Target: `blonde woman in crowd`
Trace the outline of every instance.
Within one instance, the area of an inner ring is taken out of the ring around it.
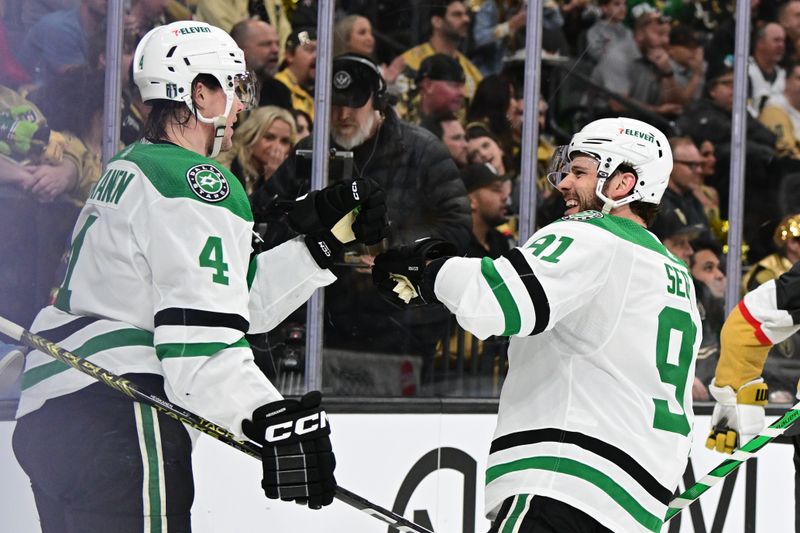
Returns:
[[[263,106],[254,110],[236,130],[233,136],[233,146],[231,150],[220,155],[219,161],[230,169],[242,183],[249,197],[261,181],[267,181],[287,157],[290,149],[296,141],[296,125],[291,112],[277,106]]]

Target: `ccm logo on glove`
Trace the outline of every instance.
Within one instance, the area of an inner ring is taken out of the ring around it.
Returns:
[[[351,185],[351,191],[352,189],[353,198],[357,201],[361,200],[360,199],[360,198],[358,190],[358,183],[357,181],[353,181]]]
[[[328,418],[325,411],[320,411],[293,421],[292,420],[266,427],[264,441],[269,443],[273,443],[285,440],[292,436],[301,436],[310,433],[319,429],[324,429],[328,424]]]

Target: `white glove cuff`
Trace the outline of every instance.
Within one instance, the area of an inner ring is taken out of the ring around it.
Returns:
[[[714,379],[709,385],[709,391],[711,394],[719,404],[729,406],[736,406],[736,393],[731,386],[717,387]]]

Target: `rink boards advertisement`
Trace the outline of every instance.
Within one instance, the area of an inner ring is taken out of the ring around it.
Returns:
[[[341,486],[439,533],[482,533],[488,531],[489,523],[483,516],[483,483],[486,458],[495,423],[495,414],[331,414],[332,438],[337,460],[336,478]],[[196,493],[193,515],[193,533],[251,533],[262,530],[272,533],[324,532],[389,533],[388,525],[339,501],[321,510],[311,511],[291,503],[266,500],[260,488],[260,463],[213,439],[203,436],[196,443],[194,458]],[[742,466],[724,486],[722,482],[702,496],[700,510],[685,511],[663,528],[664,532],[694,532],[721,531],[728,533],[794,531],[794,484],[793,447],[787,444],[771,443],[758,454],[757,459]],[[12,422],[0,422],[0,469],[2,473],[0,507],[0,531],[12,533],[40,532],[28,481],[14,459],[11,449]],[[690,466],[684,477],[684,483],[699,479],[725,458],[702,447],[711,417],[695,417],[696,434]]]

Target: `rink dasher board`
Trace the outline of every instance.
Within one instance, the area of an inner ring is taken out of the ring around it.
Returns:
[[[333,443],[337,458],[337,478],[342,485],[423,525],[427,520],[437,533],[466,533],[465,524],[474,524],[467,533],[488,531],[489,522],[483,518],[483,483],[486,458],[495,422],[494,414],[338,414],[330,414]],[[262,529],[277,533],[317,532],[384,533],[388,528],[374,519],[339,502],[319,511],[310,511],[293,504],[266,500],[260,490],[260,465],[252,459],[203,435],[197,442],[193,458],[196,496],[193,511],[193,533],[251,533]],[[755,468],[743,466],[737,476],[729,500],[720,504],[723,485],[715,487],[700,499],[704,527],[695,524],[686,510],[680,516],[680,532],[711,531],[711,524],[725,516],[724,531],[730,533],[792,531],[794,526],[794,471],[791,445],[772,443],[759,452]],[[38,520],[27,478],[18,466],[11,450],[12,422],[0,422],[0,531],[19,533],[39,533]],[[725,457],[702,447],[710,420],[710,416],[697,416],[691,462],[694,478],[699,479]],[[745,528],[745,514],[754,518],[755,529]],[[474,479],[473,491],[465,490],[464,479]],[[398,498],[408,502],[404,509],[394,507]],[[443,462],[454,468],[435,469]]]

